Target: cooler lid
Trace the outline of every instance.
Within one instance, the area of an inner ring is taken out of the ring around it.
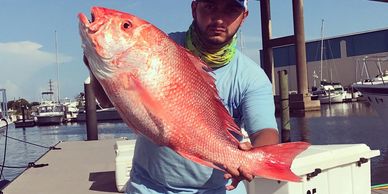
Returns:
[[[129,140],[119,139],[121,140],[117,140],[114,146],[114,148],[117,152],[124,151],[130,151],[134,150],[136,140]]]
[[[362,162],[373,157],[381,155],[379,150],[371,150],[367,145],[363,144],[334,144],[332,145],[312,145],[306,150],[300,154],[295,158],[291,167],[292,171],[297,175],[301,176],[315,171],[315,169],[319,169],[324,170],[347,164],[354,163],[360,161]]]

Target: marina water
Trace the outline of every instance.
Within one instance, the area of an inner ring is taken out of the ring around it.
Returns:
[[[307,141],[314,145],[337,144],[355,144],[362,143],[368,145],[372,150],[381,150],[381,155],[371,159],[372,175],[372,185],[388,183],[388,126],[383,125],[383,119],[372,109],[368,103],[360,102],[353,102],[328,105],[323,105],[320,111],[308,112],[297,115],[292,115],[291,120],[291,141]],[[14,128],[14,125],[10,125],[8,131],[8,136],[36,144],[41,146],[33,145],[18,141],[8,138],[6,156],[6,166],[21,167],[28,165],[29,162],[34,162],[49,150],[48,147],[54,146],[61,141],[77,141],[86,139],[86,123],[68,123],[63,125],[53,126],[43,126],[28,128]],[[122,137],[126,137],[130,139],[136,138],[136,135],[122,122],[107,122],[98,124],[99,135],[99,139],[108,139]],[[5,168],[3,172],[3,177],[11,181],[26,169],[24,168]],[[0,157],[2,157],[4,152],[5,136],[0,136]],[[0,133],[5,134],[4,128]],[[61,150],[50,150],[55,152]],[[279,125],[281,120],[278,120]],[[114,151],[112,146],[112,152]]]

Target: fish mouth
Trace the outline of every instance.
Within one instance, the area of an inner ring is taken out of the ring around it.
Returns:
[[[93,34],[97,32],[103,24],[103,17],[105,10],[105,8],[97,7],[93,7],[91,10],[91,19],[89,20],[87,16],[85,14],[81,13],[79,15],[79,19],[81,24],[86,28],[88,33],[91,34]]]
[[[95,40],[95,35],[97,35],[97,33],[102,27],[106,21],[106,17],[104,17],[105,13],[107,12],[107,8],[97,7],[93,7],[91,10],[91,17],[90,21],[89,19],[85,14],[81,13],[79,13],[78,18],[79,16],[80,33],[83,40],[82,48],[88,48],[87,46],[88,44],[90,48],[98,46],[98,45]],[[112,56],[106,56],[97,49],[95,52],[104,60],[108,61],[112,59],[114,57]]]

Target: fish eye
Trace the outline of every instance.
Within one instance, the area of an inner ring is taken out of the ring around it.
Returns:
[[[132,27],[132,23],[129,21],[127,21],[123,23],[123,27],[124,29],[128,29]]]

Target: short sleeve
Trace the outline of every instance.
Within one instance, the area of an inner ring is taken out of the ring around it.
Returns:
[[[262,69],[259,66],[256,76],[251,76],[251,79],[245,81],[248,82],[246,90],[242,97],[241,108],[244,124],[245,129],[249,135],[257,132],[265,128],[271,128],[278,129],[276,121],[274,99],[272,89],[272,85],[268,78]]]

